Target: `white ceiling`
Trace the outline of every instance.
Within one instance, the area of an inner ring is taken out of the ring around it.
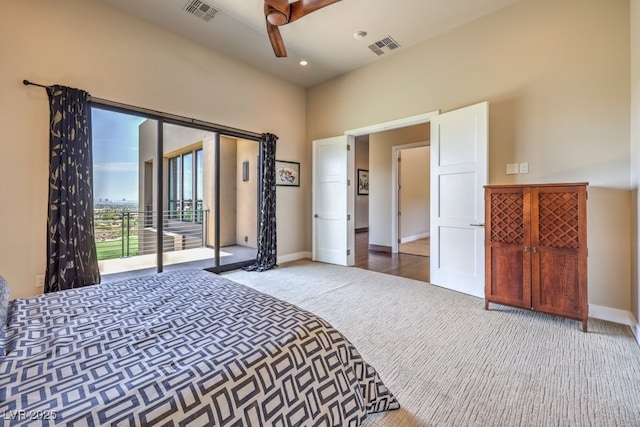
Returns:
[[[280,28],[288,54],[288,58],[275,58],[267,36],[262,0],[202,0],[220,11],[208,23],[182,9],[193,0],[101,0],[104,2],[228,56],[303,87],[309,87],[375,61],[385,58],[437,35],[484,16],[520,0],[387,0],[344,0],[317,11]],[[367,46],[389,35],[402,46],[379,56],[372,52]],[[359,40],[352,35],[358,31],[366,31],[369,35]],[[304,69],[297,64],[302,58],[310,62]]]

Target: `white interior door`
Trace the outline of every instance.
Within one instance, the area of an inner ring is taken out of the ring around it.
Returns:
[[[352,182],[354,163],[353,155],[350,149],[353,144],[353,137],[345,136],[336,137],[313,141],[313,189],[312,194],[313,216],[313,240],[312,257],[314,261],[343,265],[353,265],[355,257],[353,247],[354,225],[352,213],[354,209],[354,194]]]
[[[431,165],[432,169],[431,190],[431,247],[430,280],[433,284],[480,297],[484,297],[484,188],[487,183],[488,151],[488,104],[485,102],[436,116],[431,121]]]

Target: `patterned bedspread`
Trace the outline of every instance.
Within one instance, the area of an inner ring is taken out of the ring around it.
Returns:
[[[39,296],[10,302],[8,324],[4,346],[6,355],[0,358],[0,417],[5,425],[60,425],[279,426],[357,426],[370,413],[400,408],[398,403],[374,370],[343,335],[320,318],[295,306],[213,274],[198,270],[183,270]]]

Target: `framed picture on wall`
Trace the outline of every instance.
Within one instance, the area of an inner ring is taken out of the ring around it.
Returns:
[[[360,195],[368,195],[369,193],[369,170],[359,169],[357,170],[358,178],[358,190],[357,194]]]
[[[284,161],[276,160],[275,164],[276,174],[276,186],[293,186],[300,187],[300,163],[296,162]]]

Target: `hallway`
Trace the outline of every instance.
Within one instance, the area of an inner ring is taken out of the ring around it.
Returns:
[[[355,267],[421,281],[425,282],[429,282],[430,257],[405,254],[399,253],[395,254],[368,250],[368,232],[360,232],[355,234]]]

